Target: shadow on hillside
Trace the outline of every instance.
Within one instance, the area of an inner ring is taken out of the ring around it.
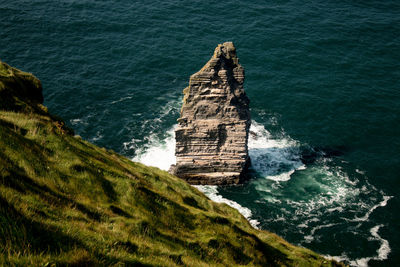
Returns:
[[[99,151],[94,150],[93,148],[84,143],[79,143],[84,147],[83,149],[76,146],[70,142],[68,145],[69,149],[80,159],[82,163],[73,165],[71,168],[72,171],[78,173],[82,173],[86,172],[91,178],[96,180],[99,185],[101,186],[109,201],[113,202],[117,200],[117,194],[112,184],[109,180],[105,178],[104,173],[108,172],[103,167],[98,165],[112,166],[115,165],[115,162],[108,161],[105,157],[101,157]],[[99,161],[101,163],[96,165],[95,160]],[[88,151],[93,152],[90,154]],[[123,166],[117,166],[122,167]]]
[[[9,174],[5,176],[1,177],[0,182],[3,186],[11,188],[21,193],[26,194],[34,194],[49,205],[52,205],[66,207],[75,207],[81,212],[85,214],[90,218],[99,222],[101,218],[101,214],[95,211],[90,210],[83,205],[73,200],[68,197],[54,191],[45,185],[41,185],[28,176],[26,174],[24,170],[12,162],[7,156],[0,152],[0,158],[9,166],[8,170]]]
[[[51,166],[54,164],[58,164],[58,162],[54,163],[48,160],[54,155],[54,151],[47,148],[44,145],[25,137],[27,130],[19,127],[12,123],[0,119],[0,128],[1,130],[0,135],[3,139],[4,144],[23,155],[27,159],[29,159],[31,165],[38,176],[41,176],[41,172],[47,172],[46,166]],[[77,166],[72,171],[82,172],[84,171],[101,186],[104,192],[110,201],[115,201],[117,197],[117,193],[115,191],[111,182],[106,179],[103,174],[103,170],[97,168],[93,165],[89,164],[85,164],[85,166]],[[91,155],[82,149],[80,149],[68,143],[68,146],[77,157],[82,159],[83,162],[89,162],[95,159],[104,163],[104,159],[99,156],[95,157]],[[8,169],[14,170],[18,169],[18,171],[13,173],[24,176],[25,175],[24,171],[15,164],[2,153],[0,155],[6,161],[8,160],[7,166],[12,166]],[[51,169],[57,172],[60,178],[67,180],[71,176],[66,174],[59,172],[56,167]],[[85,148],[90,151],[97,152],[90,147],[85,144]],[[92,153],[95,155],[99,153]]]
[[[76,258],[71,261],[68,257],[65,259],[61,258],[57,265],[64,266],[94,266],[121,263],[120,259],[106,255],[88,246],[81,241],[63,233],[60,229],[48,224],[42,223],[26,217],[4,198],[0,195],[0,253],[9,257],[14,257],[12,254],[20,256],[52,254],[55,255],[62,255],[69,251],[75,251],[80,248],[88,252],[92,256],[86,256]],[[136,245],[129,242],[118,241],[113,244],[113,248],[125,250],[130,253],[134,253],[137,249]],[[129,265],[140,266],[148,266],[134,260],[127,260],[125,263]]]
[[[4,247],[0,247],[3,251],[0,250],[3,254],[8,248],[12,251],[23,251],[37,253],[41,253],[45,251],[52,253],[56,253],[62,251],[67,251],[74,247],[82,247],[83,245],[79,241],[64,234],[54,227],[37,222],[31,219],[26,218],[23,214],[15,209],[13,205],[9,203],[6,199],[0,196],[0,225],[1,233],[0,238],[1,242],[0,243],[5,245]]]

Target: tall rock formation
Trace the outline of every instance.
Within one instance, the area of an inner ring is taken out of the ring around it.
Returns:
[[[189,86],[183,90],[184,96],[178,128],[176,130],[176,165],[171,167],[171,173],[186,180],[192,184],[238,184],[247,177],[246,172],[250,164],[247,146],[250,124],[249,100],[243,89],[244,75],[244,69],[239,63],[236,54],[236,49],[231,41],[217,46],[212,57],[202,69],[190,77]]]

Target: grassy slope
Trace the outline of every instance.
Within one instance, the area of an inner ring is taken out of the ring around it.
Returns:
[[[48,114],[37,95],[41,90],[34,76],[20,72],[0,62],[0,263],[20,265],[102,265],[135,264],[168,266],[185,265],[195,266],[276,265],[303,266],[336,265],[309,250],[291,245],[272,233],[256,230],[235,210],[223,204],[214,203],[185,182],[163,171],[133,162],[111,151],[98,147],[74,136],[62,121]],[[33,97],[25,98],[21,91],[37,90]],[[32,81],[33,88],[17,79]]]

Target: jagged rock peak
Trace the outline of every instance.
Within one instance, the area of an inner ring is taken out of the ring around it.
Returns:
[[[227,42],[217,46],[212,57],[201,70],[191,76],[188,87],[184,89],[184,97],[178,126],[176,130],[176,165],[171,167],[171,172],[193,184],[228,184],[239,183],[247,177],[246,172],[250,162],[247,145],[250,123],[249,101],[243,89],[244,71],[238,60],[235,47],[232,42]]]
[[[218,45],[215,50],[213,56],[213,58],[224,58],[227,60],[231,60],[236,64],[234,65],[239,65],[237,56],[236,55],[236,49],[233,43],[231,42],[226,42],[222,44],[220,44]]]

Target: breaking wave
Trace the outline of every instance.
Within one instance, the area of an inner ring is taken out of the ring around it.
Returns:
[[[166,139],[161,140],[155,136],[157,135],[151,135],[148,137],[149,141],[146,145],[137,149],[136,156],[131,160],[140,162],[149,166],[157,167],[163,170],[168,171],[171,165],[175,164],[176,161],[175,156],[175,126],[167,131],[166,135]],[[128,143],[124,144],[128,146]]]
[[[277,139],[273,138],[271,134],[266,130],[264,126],[253,121],[250,130],[250,135],[248,144],[249,150],[249,155],[252,161],[252,168],[260,175],[270,180],[277,181],[288,181],[295,170],[305,169],[305,165],[301,162],[299,154],[299,144],[290,138],[284,137]]]
[[[254,228],[258,229],[258,224],[259,226],[260,222],[256,220],[251,218],[252,214],[251,210],[247,208],[242,206],[238,203],[234,201],[227,199],[220,195],[219,196],[218,188],[217,186],[209,185],[196,185],[193,187],[195,187],[206,195],[207,197],[215,202],[220,203],[224,203],[234,208],[240,212],[250,223]]]

